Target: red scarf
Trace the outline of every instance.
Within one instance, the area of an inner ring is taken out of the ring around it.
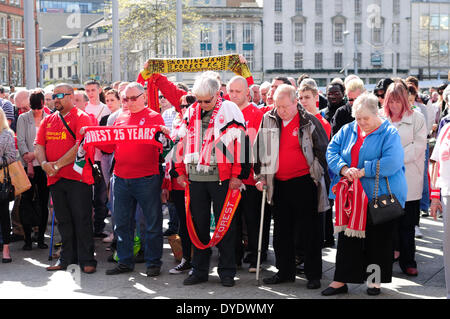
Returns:
[[[368,199],[364,191],[359,179],[355,179],[353,182],[349,182],[346,178],[341,178],[339,182],[333,187],[333,191],[336,195],[335,206],[336,211],[335,234],[344,231],[346,236],[353,237],[365,238],[365,233],[367,214]]]
[[[238,206],[239,202],[241,198],[241,194],[239,189],[233,190],[229,189],[225,199],[223,207],[213,235],[209,243],[205,245],[199,239],[194,226],[191,215],[190,206],[190,197],[189,186],[186,186],[185,191],[185,196],[186,218],[187,227],[192,243],[199,249],[204,249],[215,246],[220,242],[227,232],[230,226],[235,212]]]

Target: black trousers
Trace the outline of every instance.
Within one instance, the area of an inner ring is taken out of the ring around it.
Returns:
[[[62,247],[60,255],[60,263],[65,266],[78,263],[81,267],[88,266],[96,266],[96,261],[94,258],[94,245],[92,219],[92,186],[81,182],[62,178],[57,182],[49,187],[53,201],[55,212],[55,216],[58,222],[58,229],[60,233],[62,242]]]
[[[31,188],[22,194],[19,209],[19,215],[24,231],[25,243],[31,244],[31,234],[33,226],[39,226],[38,239],[38,243],[43,243],[48,220],[48,211],[49,189],[47,185],[47,176],[40,166],[34,166],[34,177],[30,178]],[[35,220],[31,214],[33,214],[33,200],[36,191],[39,205],[38,220]]]
[[[105,226],[105,221],[104,221],[108,214],[108,209],[106,205],[108,201],[107,187],[104,178],[101,178],[100,181],[94,184],[93,206],[94,210],[94,233],[103,233]],[[101,162],[96,160],[95,164],[96,163],[101,171]]]
[[[237,230],[237,254],[241,247],[240,243],[242,242],[243,232],[242,221],[245,222],[248,239],[248,244],[247,249],[249,253],[248,257],[250,264],[257,264],[257,256],[261,215],[262,192],[258,191],[255,186],[245,185],[247,189],[241,192],[242,197],[236,212]],[[261,249],[262,253],[267,253],[269,241],[270,223],[271,219],[270,210],[269,212],[265,206],[265,211],[263,223],[263,232]],[[241,255],[237,255],[237,258],[243,258],[243,252]]]
[[[399,265],[402,270],[406,272],[406,268],[417,268],[417,264],[415,260],[415,227],[420,214],[420,200],[416,200],[414,201],[406,201],[404,211],[405,211],[405,215],[398,219],[398,247],[400,254],[399,261]]]
[[[9,202],[7,201],[0,201],[0,218],[1,232],[3,243],[3,244],[7,245],[10,243],[12,230],[11,227],[11,221],[9,211]]]
[[[297,237],[304,243],[305,274],[308,280],[314,280],[321,279],[322,273],[322,259],[321,252],[322,244],[321,237],[322,227],[320,217],[317,209],[318,205],[317,198],[317,187],[309,175],[295,178],[285,181],[280,181],[275,179],[274,192],[274,203],[275,207],[274,218],[274,235],[273,242],[276,259],[276,266],[279,270],[278,274],[281,278],[289,280],[295,278],[296,271],[295,266],[295,244]]]
[[[183,258],[187,260],[187,261],[191,261],[192,245],[187,228],[186,223],[186,214],[184,197],[185,193],[184,190],[172,190],[170,193],[171,200],[174,202],[176,210],[179,220],[179,229],[178,233],[180,237],[181,241],[183,254]]]
[[[210,240],[211,203],[216,223],[217,226],[220,215],[228,190],[229,179],[219,184],[219,182],[191,182],[190,187],[190,195],[191,197],[190,206],[193,223],[199,239],[203,244],[207,244]],[[235,248],[236,233],[235,220],[234,217],[227,232],[220,242],[216,246],[219,251],[219,256],[218,273],[220,278],[229,277],[234,277],[236,273]],[[193,275],[203,279],[208,279],[210,264],[211,248],[205,249],[198,249],[194,244],[193,265]]]
[[[380,225],[371,225],[369,218],[366,227],[366,238],[349,237],[340,232],[338,238],[336,261],[336,265],[334,277],[335,281],[347,283],[364,283],[368,276],[367,267],[370,265],[379,265],[381,273],[381,283],[388,283],[392,281],[393,247],[394,233],[396,225],[396,220]]]

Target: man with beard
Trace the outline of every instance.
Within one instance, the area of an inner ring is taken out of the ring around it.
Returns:
[[[333,122],[332,120],[338,108],[346,104],[344,99],[345,89],[343,85],[335,82],[328,85],[327,88],[327,96],[328,104],[326,108],[322,112],[323,117],[333,126]]]

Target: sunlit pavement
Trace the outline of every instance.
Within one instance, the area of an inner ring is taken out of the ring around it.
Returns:
[[[362,298],[367,299],[386,298],[393,299],[442,298],[446,296],[442,251],[442,239],[443,235],[442,218],[435,221],[430,217],[421,218],[422,239],[416,239],[417,248],[416,257],[419,273],[418,277],[408,277],[402,273],[397,263],[394,266],[394,277],[392,283],[382,285],[382,292],[379,296],[371,297],[366,294],[366,285],[349,285],[349,293],[332,297],[323,297],[320,293],[333,279],[336,248],[327,248],[323,250],[323,269],[322,288],[317,290],[306,290],[306,280],[303,275],[297,276],[296,282],[269,286],[257,284],[254,273],[248,273],[248,263],[239,268],[236,277],[236,284],[233,288],[222,287],[217,272],[218,251],[214,248],[211,263],[211,273],[208,282],[193,286],[183,286],[182,282],[187,274],[174,275],[167,272],[176,264],[169,245],[165,239],[162,271],[159,277],[147,277],[145,264],[136,264],[134,272],[113,276],[106,276],[104,271],[116,265],[107,261],[110,252],[105,249],[109,246],[99,239],[95,240],[96,246],[97,272],[93,274],[80,273],[78,267],[73,265],[68,271],[46,272],[45,267],[54,264],[56,260],[48,261],[48,250],[39,250],[35,243],[32,251],[22,251],[23,242],[15,242],[10,245],[13,262],[9,264],[0,264],[0,298],[88,299],[99,298],[142,299],[146,298],[207,299],[277,299],[300,298],[318,299],[323,298],[354,299]],[[261,278],[273,275],[275,271],[273,250],[270,250],[268,260],[263,266]],[[165,215],[165,229],[169,217]],[[48,235],[45,242],[51,242]]]

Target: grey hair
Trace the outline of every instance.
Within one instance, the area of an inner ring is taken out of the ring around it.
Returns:
[[[214,72],[208,71],[210,72],[205,72],[198,77],[195,81],[192,89],[192,93],[196,96],[200,96],[202,97],[209,96],[211,97],[215,95],[219,91],[221,87],[221,83],[217,77],[212,74],[216,72]]]
[[[286,84],[281,84],[276,90],[274,94],[273,99],[275,101],[281,96],[287,96],[289,97],[291,102],[295,102],[297,97],[296,94],[296,89],[294,86]]]
[[[267,81],[263,82],[260,86],[260,93],[261,91],[262,90],[267,89],[271,87],[271,83]]]
[[[136,82],[131,82],[128,84],[127,85],[124,90],[125,91],[129,89],[135,88],[139,90],[141,93],[145,93],[145,89],[140,83]]]
[[[450,104],[450,85],[447,85],[447,86],[443,93],[443,100],[446,101],[447,104]]]
[[[378,115],[379,111],[378,104],[378,99],[373,93],[365,92],[358,97],[353,104],[352,109],[352,116],[355,117],[357,113],[359,113],[364,110],[374,115]]]

